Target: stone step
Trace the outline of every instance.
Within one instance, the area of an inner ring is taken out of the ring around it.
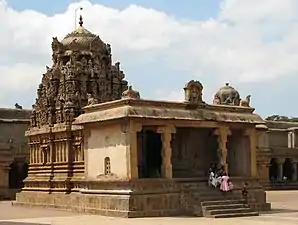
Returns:
[[[245,200],[241,199],[227,199],[223,200],[210,200],[202,201],[201,204],[203,206],[221,205],[236,204],[245,204]]]
[[[240,207],[242,208],[227,209],[225,208],[213,210],[209,210],[205,211],[206,215],[214,215],[231,214],[237,214],[246,213],[255,212],[250,208],[244,208]]]
[[[205,196],[209,197],[209,196],[224,197],[232,197],[234,196],[235,198],[235,194],[231,193],[227,193],[215,192],[200,192],[200,196]]]
[[[248,212],[244,213],[236,213],[224,214],[210,215],[205,217],[216,218],[226,218],[241,217],[248,217],[259,216],[259,213],[255,212]]]
[[[229,197],[215,196],[203,196],[205,197],[201,197],[200,200],[203,202],[217,201],[236,200],[240,199],[241,198],[232,197],[234,196]]]
[[[228,209],[232,209],[245,208],[249,208],[249,206],[241,203],[242,204],[235,204],[219,205],[213,205],[205,206],[201,207],[204,208],[202,209],[206,211],[209,210],[207,211],[213,210]]]

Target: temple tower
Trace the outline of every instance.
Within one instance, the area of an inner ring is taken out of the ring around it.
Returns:
[[[124,74],[120,69],[120,63],[118,62],[113,65],[112,61],[111,46],[103,42],[100,38],[83,27],[83,20],[81,15],[79,25],[76,30],[68,34],[61,42],[54,36],[52,43],[52,58],[53,64],[51,68],[47,67],[47,72],[42,76],[42,81],[37,90],[37,98],[33,107],[33,111],[31,127],[37,127],[47,125],[67,122],[71,120],[82,113],[82,108],[88,104],[97,103],[120,99],[123,91],[127,89],[127,81],[124,80]]]
[[[100,38],[83,27],[83,19],[80,15],[79,25],[76,30],[66,35],[64,39],[61,41],[54,37],[51,45],[52,49],[52,66],[48,67],[37,90],[37,97],[31,115],[31,123],[26,135],[29,139],[30,161],[29,170],[29,174],[25,182],[24,190],[33,190],[64,191],[69,192],[76,186],[74,182],[84,179],[84,159],[83,130],[81,126],[76,126],[72,124],[73,119],[83,113],[83,107],[94,104],[120,99],[123,91],[127,89],[127,81],[124,80],[124,73],[120,69],[120,62],[112,64],[111,46],[103,42]],[[63,184],[61,187],[61,180]]]

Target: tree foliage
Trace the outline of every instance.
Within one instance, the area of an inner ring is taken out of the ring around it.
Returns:
[[[290,117],[278,115],[270,115],[272,116],[268,116],[266,119],[266,120],[273,121],[278,121],[293,122],[298,122],[298,117]]]

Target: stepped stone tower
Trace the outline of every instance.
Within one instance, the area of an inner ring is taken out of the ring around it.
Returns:
[[[38,191],[63,191],[70,192],[76,185],[76,181],[79,182],[84,178],[84,167],[83,126],[73,125],[72,122],[76,117],[83,113],[83,107],[94,104],[120,99],[122,95],[123,91],[127,90],[127,81],[124,80],[124,74],[120,69],[120,62],[112,64],[111,46],[103,42],[100,38],[83,27],[83,21],[80,15],[79,27],[76,30],[70,33],[61,41],[54,37],[52,43],[52,57],[53,63],[52,68],[48,67],[37,90],[37,97],[31,115],[31,122],[26,135],[29,139],[30,160],[28,177],[25,179],[23,191],[37,190]]]
[[[124,74],[120,69],[120,64],[118,61],[114,66],[112,63],[111,46],[103,42],[100,38],[83,27],[83,21],[81,15],[78,28],[74,31],[70,33],[60,42],[57,38],[53,38],[52,45],[52,56],[53,64],[51,68],[47,67],[47,72],[42,76],[42,81],[37,90],[37,98],[33,108],[31,123],[31,127],[39,127],[45,125],[50,125],[60,123],[67,123],[82,113],[82,108],[88,104],[99,103],[113,100],[120,99],[123,91],[127,89],[127,81],[124,80]]]

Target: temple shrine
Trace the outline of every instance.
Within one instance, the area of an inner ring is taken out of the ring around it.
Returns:
[[[270,209],[270,204],[266,202],[266,194],[259,181],[263,173],[258,172],[262,165],[263,157],[258,158],[259,138],[266,130],[265,121],[255,113],[250,104],[250,95],[241,100],[239,92],[227,83],[216,93],[212,105],[203,101],[203,85],[198,81],[191,80],[184,86],[185,100],[180,102],[157,101],[142,99],[140,93],[132,89],[125,80],[119,63],[112,64],[111,46],[84,28],[81,16],[79,27],[60,41],[55,37],[52,42],[53,64],[43,76],[37,91],[37,98],[31,114],[31,124],[26,134],[29,140],[30,159],[28,176],[24,182],[25,186],[17,196],[16,204],[53,207],[110,216],[132,217],[189,215],[198,216],[226,217],[237,216],[255,216],[261,211]],[[207,186],[208,170],[212,163],[222,165],[234,184],[233,192],[225,195]],[[248,199],[245,203],[240,192],[244,183],[248,183]]]

